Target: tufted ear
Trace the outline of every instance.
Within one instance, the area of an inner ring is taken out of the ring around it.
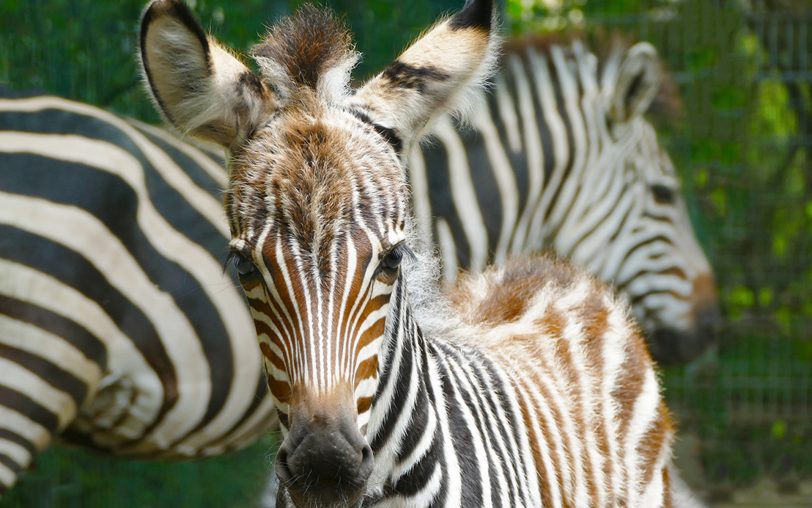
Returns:
[[[498,37],[495,33],[495,16],[492,0],[470,0],[464,9],[453,16],[438,23],[409,47],[389,66],[360,89],[353,100],[355,105],[365,110],[374,123],[388,132],[390,140],[401,153],[417,140],[431,118],[448,111],[460,112],[465,106],[467,94],[480,88],[492,73],[498,50]]]
[[[609,104],[609,115],[614,121],[625,122],[642,115],[647,111],[658,92],[662,78],[662,70],[656,50],[651,44],[643,42],[636,44],[627,50],[618,70]]]
[[[274,108],[274,98],[264,82],[232,54],[206,35],[189,8],[180,0],[155,0],[148,5],[142,17],[140,33],[140,53],[143,72],[155,102],[169,121],[182,131],[206,140],[229,146],[242,139],[257,127]]]

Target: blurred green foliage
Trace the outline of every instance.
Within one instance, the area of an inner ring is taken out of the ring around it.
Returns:
[[[18,487],[12,490],[0,503],[4,507],[35,508],[158,508],[162,507],[181,508],[240,508],[256,506],[267,479],[272,472],[271,457],[272,441],[268,438],[248,449],[213,459],[175,462],[146,462],[121,459],[78,449],[55,447],[41,455]]]
[[[620,30],[656,45],[682,95],[681,115],[653,118],[683,178],[684,191],[696,230],[716,270],[721,300],[727,319],[717,360],[663,372],[667,395],[684,432],[697,435],[702,477],[715,489],[722,490],[766,476],[787,483],[812,474],[812,9],[807,0],[506,0],[505,28],[510,34],[564,30]],[[17,89],[37,89],[96,104],[148,121],[159,120],[140,85],[135,63],[136,25],[143,1],[96,2],[91,0],[0,0],[0,84]],[[4,507],[87,506],[250,506],[267,472],[267,442],[232,456],[191,463],[149,464],[118,460],[73,450],[52,450],[40,458],[39,465],[0,505]],[[462,0],[414,0],[406,3],[383,0],[335,0],[327,3],[345,16],[365,57],[355,75],[361,78],[379,69],[441,12],[458,7]],[[269,21],[294,9],[298,0],[189,1],[214,34],[244,52]]]

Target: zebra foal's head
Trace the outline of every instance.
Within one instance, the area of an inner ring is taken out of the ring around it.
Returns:
[[[277,472],[297,505],[353,504],[362,494],[374,461],[364,435],[378,383],[379,361],[393,290],[398,286],[400,259],[409,252],[405,243],[408,226],[408,196],[402,158],[433,116],[459,103],[459,96],[486,78],[497,41],[491,36],[492,2],[473,0],[463,11],[431,28],[384,71],[353,93],[349,89],[349,76],[357,58],[346,30],[328,13],[307,5],[292,17],[277,23],[251,53],[261,72],[253,73],[229,51],[205,35],[189,9],[178,0],[159,0],[150,4],[142,19],[141,54],[144,71],[155,100],[167,118],[182,130],[228,147],[230,183],[224,200],[232,234],[231,249],[252,312],[270,384],[285,436],[277,460]]]

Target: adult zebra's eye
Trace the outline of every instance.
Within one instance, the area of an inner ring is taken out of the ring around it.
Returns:
[[[675,195],[674,191],[670,188],[664,185],[660,184],[653,184],[651,188],[656,202],[662,204],[673,204],[675,200]]]

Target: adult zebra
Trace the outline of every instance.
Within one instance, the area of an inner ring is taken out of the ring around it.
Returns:
[[[226,177],[219,162],[163,131],[125,121],[92,107],[48,96],[0,100],[0,265],[0,361],[9,369],[0,369],[0,492],[11,485],[37,452],[47,446],[53,434],[62,432],[67,440],[118,454],[146,457],[207,456],[249,443],[272,427],[274,416],[257,360],[251,322],[238,295],[222,274],[223,243],[227,230],[217,202]],[[464,244],[469,227],[452,217],[460,200],[457,186],[449,190],[443,178],[458,182],[459,173],[446,177],[446,154],[458,153],[443,122],[435,129],[440,142],[425,148],[423,158],[438,169],[427,174],[415,157],[412,181],[423,238],[433,239],[431,231],[451,230],[440,243],[448,253],[448,236],[455,241],[459,267],[473,261]],[[602,254],[628,252],[631,256],[620,260],[621,271],[638,272],[655,260],[705,259],[690,241],[658,244],[659,251],[626,249],[632,228],[627,227],[608,240]],[[605,178],[631,178],[629,196],[639,209],[651,207],[650,171],[628,173],[606,172]],[[478,162],[486,159],[478,147],[488,139],[479,111],[473,123],[482,134],[466,133],[461,139],[470,146],[472,180],[492,182]],[[604,162],[628,156],[630,165],[640,165],[636,151],[610,151],[598,136],[582,148]],[[504,105],[506,93],[522,98],[521,80],[511,78],[511,63],[496,82],[495,94]],[[519,154],[508,150],[511,166],[494,164],[495,169],[516,171],[519,192],[532,182]],[[684,220],[681,197],[674,195],[674,203],[655,207],[665,217]],[[664,308],[654,326],[677,329],[685,325]],[[557,228],[547,245],[563,251],[570,228]],[[427,205],[420,175],[438,184]],[[602,196],[580,193],[578,198],[599,200],[581,210],[600,210]],[[546,112],[566,126],[569,107]],[[487,215],[481,238],[498,238]],[[561,144],[541,143],[542,154],[562,152]],[[176,251],[159,251],[163,238],[175,238]],[[662,227],[690,240],[692,234],[666,222]],[[640,146],[659,154],[653,137],[640,139]],[[539,56],[553,62],[554,48],[538,48]],[[618,76],[633,77],[634,66],[626,64]],[[441,217],[437,225],[426,225],[427,212]],[[565,178],[576,179],[590,173],[569,171]],[[528,141],[528,162],[539,155]],[[254,386],[256,397],[244,397],[246,386]],[[562,55],[577,51],[571,47],[558,47]],[[648,125],[637,114],[630,123]],[[508,49],[508,62],[513,61],[514,49]],[[673,191],[676,180],[665,179]],[[620,61],[634,61],[616,53]],[[581,47],[581,59],[590,59]],[[631,216],[645,221],[645,214]]]
[[[433,127],[434,144],[410,153],[410,178],[418,227],[425,244],[438,244],[445,267],[445,278],[453,281],[459,266],[478,271],[489,262],[501,263],[507,256],[548,249],[577,263],[615,285],[629,297],[636,316],[647,332],[650,351],[659,363],[683,363],[698,357],[713,341],[719,313],[712,270],[695,237],[673,165],[644,114],[660,90],[663,70],[655,49],[647,42],[629,46],[616,39],[600,58],[588,50],[581,40],[565,41],[548,38],[528,38],[508,43],[491,93],[479,92],[473,99],[467,129],[447,115]]]
[[[457,289],[455,311],[445,315],[441,301],[427,301],[424,315],[415,314],[416,274],[400,264],[411,256],[409,195],[404,172],[405,152],[431,117],[488,73],[496,48],[491,0],[471,0],[461,12],[431,28],[384,71],[352,94],[349,89],[350,70],[357,58],[347,33],[330,14],[308,6],[275,25],[253,54],[262,72],[256,75],[208,36],[180,0],[154,0],[141,21],[141,50],[144,73],[159,108],[181,129],[231,148],[230,177],[224,206],[230,223],[232,253],[251,309],[271,391],[285,437],[276,458],[280,506],[626,506],[667,507],[673,502],[667,469],[673,432],[650,356],[628,313],[604,285],[548,259],[520,260],[472,279]]]
[[[32,96],[0,99],[0,494],[9,487],[56,433],[68,441],[123,456],[154,458],[207,456],[246,446],[277,426],[244,299],[223,269],[227,228],[218,198],[226,179],[221,160],[177,139],[165,131],[124,120],[94,107],[53,97]]]

